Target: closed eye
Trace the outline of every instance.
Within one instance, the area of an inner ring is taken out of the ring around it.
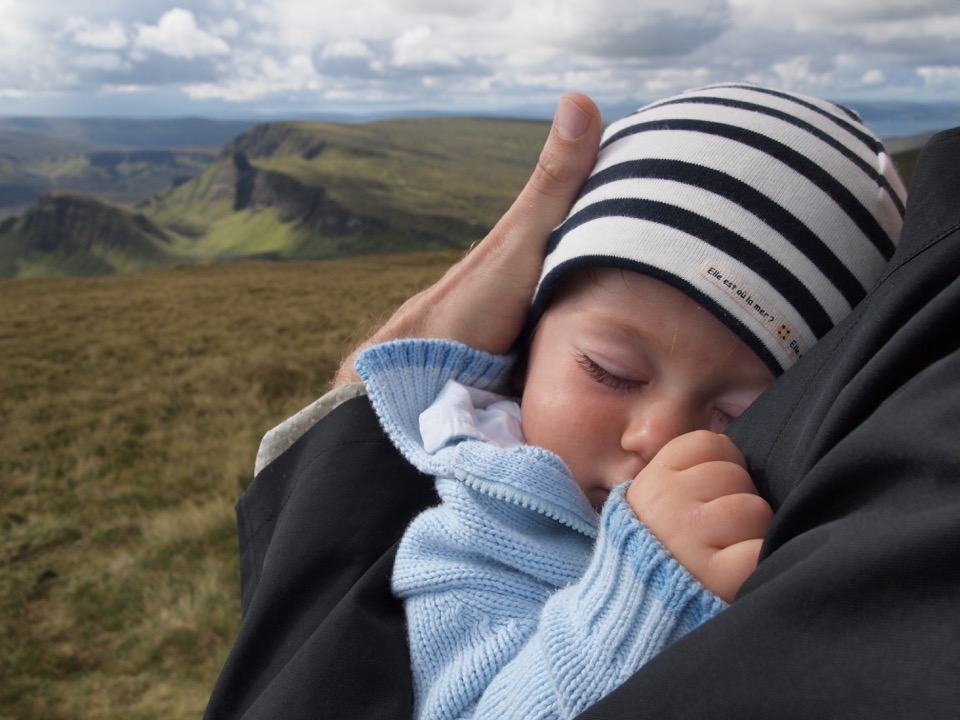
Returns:
[[[644,383],[641,381],[625,379],[611,373],[591,358],[584,354],[580,353],[576,353],[576,361],[584,370],[587,374],[597,382],[614,390],[621,391],[631,391],[641,387]]]
[[[713,412],[714,427],[710,430],[721,433],[725,431],[728,426],[738,417],[722,410],[715,408]]]

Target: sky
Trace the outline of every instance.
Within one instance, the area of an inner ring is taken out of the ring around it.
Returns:
[[[196,116],[255,119],[342,114],[379,115],[426,113],[549,115],[561,93],[574,89],[592,96],[601,107],[633,105],[711,82],[746,80],[839,100],[960,101],[960,0],[312,0],[0,0],[0,115],[48,115],[153,117]]]

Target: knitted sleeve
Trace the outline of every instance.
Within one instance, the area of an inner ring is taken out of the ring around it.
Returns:
[[[571,550],[561,542],[550,557],[535,557],[548,548],[529,538],[541,532],[558,534],[541,520],[539,529],[532,521],[499,539],[500,551],[493,551],[475,516],[491,513],[484,498],[472,498],[462,485],[445,482],[438,485],[444,504],[421,515],[406,534],[394,571],[394,592],[405,600],[418,718],[520,719],[573,717],[613,690],[662,649],[720,611],[726,604],[697,583],[640,523],[624,499],[624,486],[618,489],[605,506],[595,547],[587,545],[584,566],[577,572],[572,562],[569,572],[577,577],[563,585],[543,573],[525,572],[522,566],[557,565]]]

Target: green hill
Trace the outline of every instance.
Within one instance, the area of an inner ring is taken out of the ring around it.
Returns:
[[[383,252],[400,252],[464,248],[487,232],[515,197],[535,165],[548,125],[544,122],[464,118],[427,118],[352,124],[301,122],[259,124],[225,144],[216,156],[188,150],[91,150],[77,155],[65,144],[63,156],[44,155],[37,142],[28,143],[15,166],[0,167],[0,206],[4,190],[15,199],[53,187],[79,188],[112,202],[110,223],[90,219],[105,207],[91,198],[85,208],[51,214],[50,196],[19,218],[0,225],[0,276],[52,274],[93,274],[175,263],[206,262],[246,257],[314,259]],[[135,205],[121,204],[164,177],[165,188]],[[32,241],[27,235],[42,224],[45,238]],[[114,238],[89,236],[93,230],[120,233]],[[146,239],[141,230],[145,222],[151,223]],[[53,230],[57,217],[67,223]]]
[[[306,122],[261,124],[227,144],[215,162],[199,177],[155,197],[141,208],[146,215],[181,238],[178,249],[199,259],[260,255],[290,258],[324,258],[356,254],[465,247],[488,231],[509,205],[533,169],[548,128],[547,123],[463,118],[433,118],[389,121],[357,125]]]
[[[100,201],[88,196],[65,193],[52,193],[43,196],[38,205],[19,218],[10,218],[0,223],[0,277],[21,277],[43,275],[91,275],[146,268],[168,264],[176,258],[170,249],[171,237],[142,215]]]
[[[485,235],[516,196],[534,167],[549,126],[547,122],[497,119],[433,117],[363,123],[280,122],[255,125],[216,151],[187,149],[91,150],[71,153],[67,144],[65,156],[44,155],[35,139],[25,143],[16,163],[0,161],[0,207],[5,193],[15,199],[55,187],[74,188],[112,202],[110,223],[90,219],[94,200],[82,212],[51,214],[43,202],[11,225],[9,219],[0,226],[0,276],[102,273],[179,263],[207,263],[240,258],[321,259],[375,253],[462,249]],[[906,178],[911,174],[917,151],[905,144],[895,156]],[[39,242],[27,237],[32,228],[43,226],[45,235]],[[118,231],[117,237],[90,237],[91,227],[102,233]],[[42,225],[26,218],[37,215],[47,218]],[[52,225],[58,217],[68,223],[54,230]]]
[[[34,204],[42,194],[53,191],[67,191],[83,193],[114,203],[128,204],[137,202],[197,175],[210,165],[217,153],[217,148],[179,148],[167,149],[137,148],[103,149],[80,142],[56,138],[36,133],[5,130],[0,129],[0,218],[20,214]]]
[[[197,118],[161,119],[75,118],[0,117],[0,219],[25,212],[45,192],[64,190],[84,193],[115,203],[134,203],[198,174],[212,162],[219,147],[254,124],[250,122],[212,120]]]

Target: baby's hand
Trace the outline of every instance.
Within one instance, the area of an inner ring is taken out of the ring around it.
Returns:
[[[682,435],[667,443],[637,476],[627,491],[626,500],[638,517],[682,565],[709,590],[729,603],[746,578],[756,567],[763,537],[772,519],[772,511],[767,502],[760,498],[747,471],[743,456],[730,439],[722,435],[703,430]]]

